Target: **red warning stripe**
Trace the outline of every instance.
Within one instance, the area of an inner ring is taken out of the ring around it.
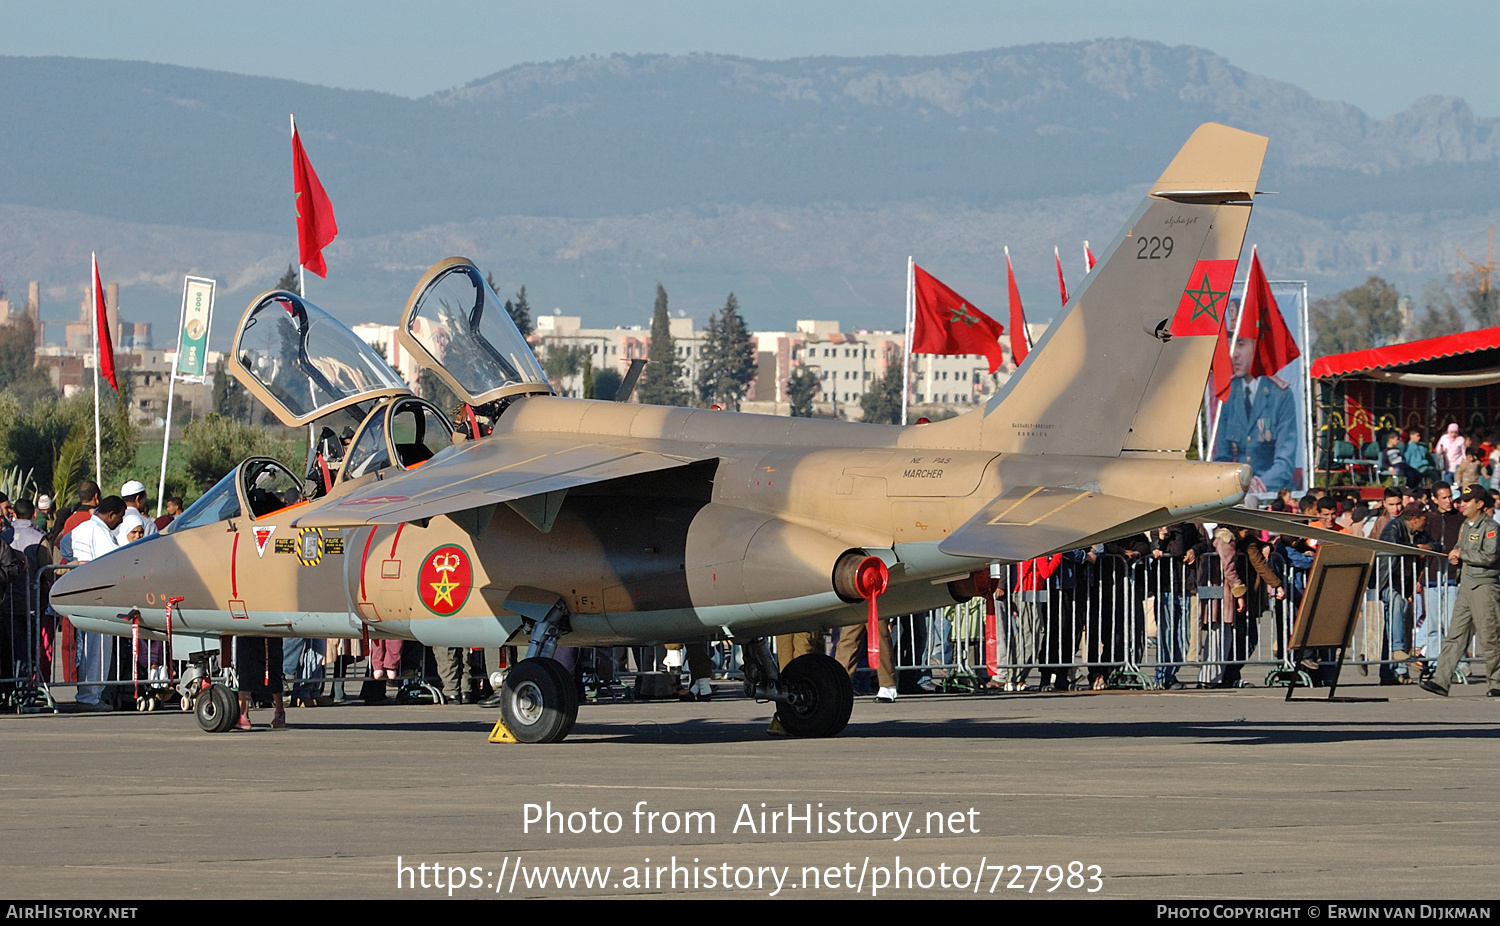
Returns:
[[[232,588],[231,597],[238,600],[237,583],[237,550],[239,537],[239,533],[235,533],[233,540],[231,562],[231,578]]]
[[[365,576],[365,572],[370,550],[377,528],[371,527],[364,546],[361,562],[360,573],[360,601],[368,601],[366,593]]]
[[[402,530],[404,529],[405,523],[404,521],[403,523],[399,525],[393,539],[393,541],[389,558],[394,559]]]

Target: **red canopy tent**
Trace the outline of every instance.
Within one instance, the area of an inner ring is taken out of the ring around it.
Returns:
[[[1334,469],[1336,442],[1349,441],[1363,453],[1371,442],[1383,447],[1387,433],[1398,430],[1420,429],[1429,442],[1451,422],[1455,422],[1478,443],[1500,429],[1500,326],[1457,334],[1323,357],[1313,363],[1310,370],[1318,396],[1320,448],[1320,469]]]

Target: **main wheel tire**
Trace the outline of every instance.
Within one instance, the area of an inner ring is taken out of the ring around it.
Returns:
[[[226,732],[233,728],[239,718],[239,707],[237,695],[225,686],[216,684],[197,694],[194,700],[194,714],[202,730],[212,733]]]
[[[833,737],[844,729],[851,716],[854,697],[852,683],[845,669],[837,660],[822,654],[806,654],[791,661],[781,673],[781,679],[788,692],[789,700],[779,704],[776,714],[782,725],[791,735],[799,737]]]
[[[502,689],[501,711],[504,724],[518,741],[525,743],[553,743],[563,740],[573,728],[579,704],[576,688],[571,674],[558,661],[543,657],[535,657],[520,662],[507,673]]]

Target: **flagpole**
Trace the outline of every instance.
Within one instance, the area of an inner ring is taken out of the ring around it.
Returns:
[[[91,252],[91,266],[92,272],[89,287],[91,294],[90,313],[93,319],[93,328],[95,360],[94,369],[94,422],[96,481],[103,491],[101,448],[99,394],[99,381],[102,358],[100,352],[99,321],[98,303],[99,297],[97,282],[99,277],[97,267],[97,252]]]
[[[907,404],[910,385],[911,351],[911,343],[914,308],[914,257],[909,255],[908,264],[905,318],[905,335],[903,349],[903,384],[901,414],[901,426],[907,426]]]
[[[1233,378],[1232,361],[1233,352],[1239,338],[1244,315],[1244,300],[1242,296],[1242,303],[1240,312],[1236,319],[1235,329],[1229,343],[1229,349],[1231,357],[1231,383]],[[1214,454],[1216,446],[1216,438],[1222,416],[1222,401],[1218,412],[1214,417],[1214,421],[1209,441],[1209,453]],[[1252,256],[1251,265],[1253,268],[1256,258],[1256,245],[1252,245]],[[1227,295],[1225,311],[1228,312],[1229,298]],[[1231,293],[1235,281],[1231,280]],[[1248,294],[1248,273],[1247,275],[1247,296]]]

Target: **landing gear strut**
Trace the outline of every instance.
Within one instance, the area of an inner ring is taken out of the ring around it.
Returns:
[[[852,684],[844,667],[831,657],[823,654],[806,654],[791,661],[783,672],[778,671],[776,660],[771,655],[765,638],[754,638],[744,642],[746,694],[752,697],[777,702],[776,718],[787,733],[797,737],[818,738],[835,736],[845,728],[851,715],[854,697]]]
[[[569,630],[568,612],[559,600],[531,629],[531,639],[526,658],[515,665],[506,675],[500,690],[501,721],[496,728],[497,733],[503,729],[515,741],[523,743],[553,743],[562,741],[573,729],[579,708],[579,691],[571,672],[553,657],[560,636]]]

